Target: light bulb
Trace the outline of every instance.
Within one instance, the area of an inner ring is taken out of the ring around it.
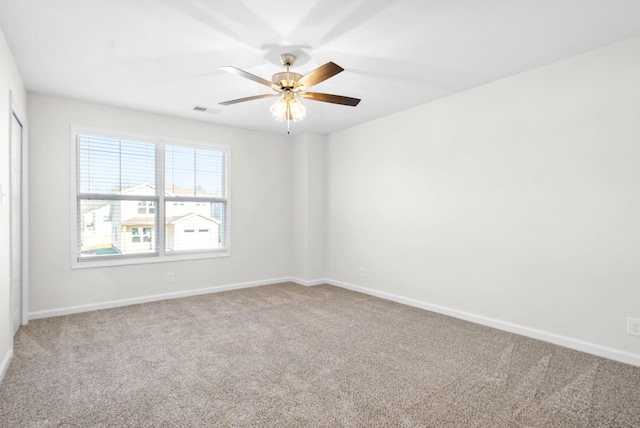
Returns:
[[[295,122],[300,121],[304,119],[306,115],[306,109],[300,101],[294,98],[289,100],[289,110],[290,118],[294,120]]]

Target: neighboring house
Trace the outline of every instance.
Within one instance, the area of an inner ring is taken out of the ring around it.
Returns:
[[[220,236],[220,221],[207,216],[195,213],[191,213],[182,216],[167,218],[166,228],[167,238],[167,250],[175,251],[214,248],[218,247]]]
[[[134,253],[154,251],[154,245],[156,232],[155,229],[155,217],[144,216],[142,217],[135,217],[123,220],[121,224],[122,225],[121,244],[120,253]]]
[[[82,251],[94,254],[110,251],[114,253],[131,254],[154,251],[156,239],[156,220],[157,208],[154,201],[105,201],[104,205],[83,214]],[[165,208],[166,226],[166,250],[171,251],[214,248],[219,247],[221,221],[212,217],[212,206],[211,202],[175,201],[168,201]],[[121,193],[127,195],[155,196],[155,184],[146,183],[125,190]],[[169,183],[165,186],[165,196],[194,196],[193,190]],[[196,196],[213,196],[201,191],[196,191]]]
[[[101,248],[110,247],[113,240],[112,211],[112,205],[108,204],[88,212],[83,215],[83,231],[82,247],[84,251],[93,250]]]

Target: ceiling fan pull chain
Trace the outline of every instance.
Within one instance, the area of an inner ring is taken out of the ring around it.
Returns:
[[[289,101],[287,104],[286,114],[287,116],[287,134],[290,134],[290,127],[291,111],[291,107]]]

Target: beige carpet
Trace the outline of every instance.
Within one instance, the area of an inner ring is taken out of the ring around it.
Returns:
[[[248,426],[271,427],[405,426],[464,427],[640,427],[640,369],[560,347],[326,285],[307,288],[293,284],[281,284],[33,321],[19,330],[15,342],[15,355],[0,388],[0,427]]]

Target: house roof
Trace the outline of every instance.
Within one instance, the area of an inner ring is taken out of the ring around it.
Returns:
[[[167,223],[174,224],[176,224],[191,218],[195,217],[199,217],[207,221],[208,221],[212,222],[216,224],[220,224],[220,221],[210,217],[197,213],[190,213],[185,215],[179,216],[168,217],[167,219]]]
[[[204,197],[215,197],[216,195],[197,189],[188,188],[183,186],[172,183],[165,183],[165,196]],[[123,189],[122,194],[134,194],[146,195],[155,193],[155,183],[143,183],[138,185]],[[148,189],[148,193],[144,193],[144,189]]]
[[[121,224],[125,226],[155,226],[155,216],[137,216],[124,220]],[[220,221],[210,217],[201,214],[195,213],[189,213],[184,215],[167,217],[167,223],[172,224],[176,224],[191,218],[195,216],[199,217],[207,221],[212,222],[216,224],[220,224]]]
[[[172,183],[165,183],[165,196],[183,196],[194,197],[192,196],[201,197],[215,197],[216,195],[211,194],[198,189],[191,189]]]
[[[133,217],[121,222],[122,225],[131,226],[141,225],[148,226],[154,226],[155,224],[155,217],[151,216],[139,216],[137,217]]]

